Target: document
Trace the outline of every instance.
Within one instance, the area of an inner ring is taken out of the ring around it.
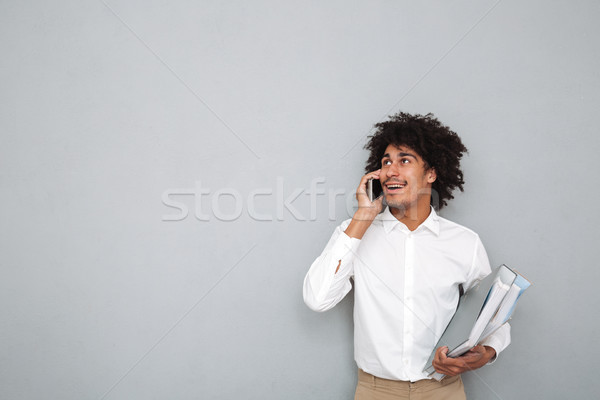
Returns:
[[[505,265],[501,265],[495,272],[489,275],[476,286],[461,296],[455,313],[431,354],[425,370],[429,375],[436,379],[441,380],[444,376],[436,372],[432,365],[436,349],[442,346],[448,346],[448,357],[459,357],[467,352],[494,332],[507,322],[513,312],[516,302],[521,294],[531,284],[526,279]]]

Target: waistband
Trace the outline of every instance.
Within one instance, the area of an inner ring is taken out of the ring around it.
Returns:
[[[424,379],[414,382],[397,380],[393,380],[377,377],[358,368],[358,378],[359,382],[362,382],[379,387],[414,389],[422,389],[439,387],[448,385],[461,379],[460,375],[450,377],[446,376],[440,381],[433,379]]]

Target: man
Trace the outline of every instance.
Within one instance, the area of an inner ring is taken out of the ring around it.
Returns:
[[[359,379],[354,399],[466,399],[460,373],[479,368],[493,360],[510,342],[510,329],[507,325],[463,356],[456,358],[447,358],[448,347],[438,347],[433,364],[436,370],[448,376],[440,382],[430,379],[423,371],[429,356],[452,316],[459,298],[459,285],[466,291],[491,272],[486,252],[477,234],[466,228],[438,216],[432,206],[436,202],[440,209],[453,197],[453,189],[463,190],[463,176],[459,162],[466,150],[459,137],[430,114],[424,116],[400,113],[376,125],[377,130],[365,147],[370,153],[366,168],[356,193],[359,207],[352,219],[344,222],[337,228],[321,255],[313,263],[304,280],[303,294],[305,303],[314,311],[326,311],[335,306],[353,288],[350,279],[354,280],[355,296],[354,315],[355,359],[359,369]],[[381,183],[383,196],[371,202],[367,195],[367,183],[371,178]]]

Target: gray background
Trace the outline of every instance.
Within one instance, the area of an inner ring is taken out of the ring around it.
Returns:
[[[432,112],[461,135],[471,154],[464,160],[467,189],[442,214],[479,232],[493,264],[513,265],[535,283],[522,299],[513,321],[513,343],[492,366],[464,376],[470,399],[593,398],[600,390],[596,376],[598,324],[598,222],[597,116],[600,103],[600,3],[593,1],[319,1],[297,2],[255,1],[73,1],[0,1],[0,193],[0,398],[5,399],[351,399],[356,378],[352,352],[351,295],[327,314],[312,313],[301,301],[302,279],[337,224],[350,216],[346,204],[361,176],[366,153],[362,148],[373,124],[395,111]],[[321,192],[311,206],[310,185],[315,181]],[[187,216],[166,204],[175,202],[190,209]],[[193,197],[196,185],[209,193]]]

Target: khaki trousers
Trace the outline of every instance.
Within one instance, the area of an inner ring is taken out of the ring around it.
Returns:
[[[389,380],[376,377],[359,369],[358,374],[358,382],[355,395],[355,400],[395,400],[399,399],[422,400],[466,400],[464,388],[460,375],[453,377],[447,377],[440,381],[426,379],[415,382]]]

